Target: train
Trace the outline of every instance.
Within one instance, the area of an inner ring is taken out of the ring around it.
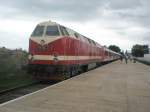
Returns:
[[[91,39],[71,29],[52,21],[45,21],[38,24],[37,25],[31,35],[29,39],[29,46],[28,67],[28,72],[32,74],[36,79],[41,80],[61,80],[72,77],[79,73],[88,71],[89,70],[99,66],[105,63],[111,62],[120,58],[120,54],[113,51],[103,46]]]

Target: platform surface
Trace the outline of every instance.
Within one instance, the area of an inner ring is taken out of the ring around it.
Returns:
[[[28,95],[13,101],[0,105],[0,112],[150,112],[150,66],[145,65],[140,63],[130,63],[126,64],[123,62],[118,61],[112,63],[96,69],[62,82],[37,92],[33,94]]]

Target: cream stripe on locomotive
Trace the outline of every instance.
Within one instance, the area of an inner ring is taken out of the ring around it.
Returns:
[[[42,44],[41,41],[44,41],[43,45],[50,43],[63,37],[59,36],[54,38],[52,36],[51,38],[43,37],[45,38],[41,37],[36,38],[34,37],[35,38],[30,38],[31,40],[39,44]]]
[[[102,59],[102,56],[58,56],[56,57],[52,55],[32,55],[34,56],[29,55],[29,59],[38,60],[53,60],[57,59],[58,61],[61,60],[59,61],[66,60],[83,60],[96,59]]]

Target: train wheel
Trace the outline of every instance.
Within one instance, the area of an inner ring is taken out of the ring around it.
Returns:
[[[82,66],[82,70],[83,72],[87,72],[88,70],[88,65],[84,65],[86,66]]]
[[[76,69],[74,68],[73,67],[71,71],[70,74],[71,72],[71,77],[75,76],[76,74]]]
[[[70,68],[69,68],[65,71],[64,76],[65,74],[65,79],[71,78],[71,73],[72,75]]]

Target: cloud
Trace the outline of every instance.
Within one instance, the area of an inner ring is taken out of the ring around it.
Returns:
[[[3,46],[11,49],[22,48],[27,50],[28,48],[28,39],[24,37],[26,36],[19,35],[18,33],[10,33],[6,32],[2,31],[4,32],[0,31],[1,36],[0,39],[1,39],[0,43],[0,47],[4,47]]]
[[[3,12],[7,13],[8,16],[15,17],[16,15],[20,15],[36,16],[41,18],[46,17],[46,18],[55,17],[62,17],[63,19],[72,20],[86,20],[88,19],[95,18],[95,16],[97,13],[97,8],[101,7],[104,3],[104,1],[100,1],[94,0],[90,1],[84,0],[77,1],[73,0],[53,0],[37,0],[39,1],[33,0],[21,0],[23,1],[17,0],[12,1],[4,0],[6,1],[2,1],[1,5],[5,7],[0,8],[3,9],[8,9],[7,11],[3,10],[0,11]]]
[[[139,6],[141,6],[141,0],[110,0],[108,1],[109,7],[113,10],[123,10],[130,9],[134,9]]]
[[[2,0],[0,6],[0,21],[1,26],[0,29],[0,33],[5,37],[4,32],[9,32],[9,35],[5,36],[11,38],[11,34],[17,37],[15,38],[18,39],[22,34],[27,44],[27,39],[25,35],[29,36],[35,26],[38,22],[47,20],[51,19],[57,22],[67,26],[89,37],[90,37],[103,44],[115,44],[115,43],[119,45],[123,48],[130,48],[133,44],[140,43],[144,44],[145,43],[150,45],[150,37],[149,39],[150,31],[150,1],[148,0],[77,0],[79,1],[71,0],[14,0],[12,1],[8,0]],[[16,26],[14,27],[8,27],[10,26]],[[98,38],[102,36],[104,38]],[[19,41],[22,42],[24,41]]]

